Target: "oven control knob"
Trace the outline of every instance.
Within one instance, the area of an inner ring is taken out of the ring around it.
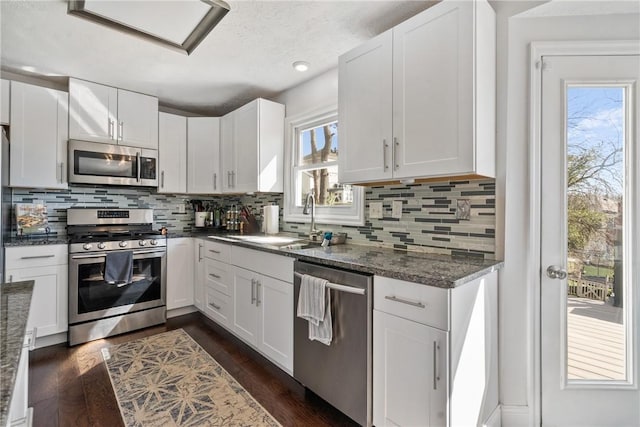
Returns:
[[[128,243],[129,242],[124,241],[120,241],[122,242],[119,242],[119,246],[122,247],[126,247]]]
[[[106,245],[103,243],[101,242],[97,244],[98,249],[102,250],[105,249]]]
[[[144,246],[146,245],[146,241],[144,240],[140,240],[139,242],[139,246]]]
[[[158,244],[158,241],[156,239],[152,239],[150,242],[151,245],[154,246]]]
[[[92,245],[90,243],[86,243],[83,245],[83,249],[86,250],[90,250],[92,249]]]

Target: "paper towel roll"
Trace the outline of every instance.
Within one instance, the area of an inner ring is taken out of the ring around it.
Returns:
[[[279,205],[270,205],[268,206],[264,206],[263,215],[263,229],[266,234],[277,234],[279,231]]]

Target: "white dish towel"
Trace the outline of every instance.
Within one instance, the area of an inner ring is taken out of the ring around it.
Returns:
[[[327,287],[328,281],[324,279],[304,274],[306,275],[302,275],[297,311],[297,316],[308,321],[309,329],[308,336],[310,340],[316,340],[328,346],[332,343],[332,325],[330,293]]]

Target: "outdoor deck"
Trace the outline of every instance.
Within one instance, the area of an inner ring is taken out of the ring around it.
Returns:
[[[623,380],[625,376],[625,338],[623,320],[623,309],[612,306],[610,302],[601,301],[568,295],[568,379],[615,380]]]

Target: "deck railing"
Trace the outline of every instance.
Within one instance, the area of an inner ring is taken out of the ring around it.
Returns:
[[[568,282],[568,294],[580,297],[604,301],[607,299],[610,290],[612,290],[612,284],[608,282],[606,283],[578,278],[569,277]]]

